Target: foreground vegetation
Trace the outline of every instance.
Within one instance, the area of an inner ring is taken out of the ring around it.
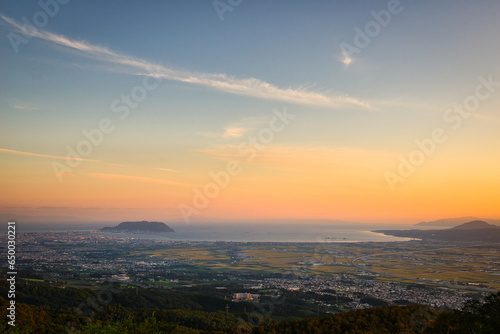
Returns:
[[[0,332],[5,333],[139,333],[254,333],[258,334],[285,333],[430,333],[495,333],[500,326],[500,293],[491,295],[484,301],[471,301],[460,311],[442,311],[419,305],[399,306],[387,306],[291,321],[279,321],[272,317],[274,311],[287,313],[286,310],[265,308],[265,301],[258,303],[232,303],[231,312],[220,311],[229,301],[197,292],[167,292],[151,289],[146,290],[122,289],[117,285],[106,292],[87,289],[68,288],[64,289],[48,286],[28,286],[21,286],[16,297],[16,327],[9,326],[5,320],[0,325]],[[7,319],[8,300],[0,297],[0,317]],[[7,296],[7,285],[3,279],[0,285],[0,295]]]

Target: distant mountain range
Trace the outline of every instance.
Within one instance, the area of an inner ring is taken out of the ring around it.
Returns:
[[[392,236],[422,239],[427,239],[449,241],[470,241],[493,242],[500,242],[500,227],[480,220],[475,220],[454,227],[449,229],[433,230],[375,230],[374,232]]]
[[[175,231],[162,222],[137,221],[133,222],[121,222],[118,226],[112,227],[103,227],[100,231],[104,232],[127,233],[137,233],[141,234],[160,233],[170,233]]]
[[[500,225],[500,219],[489,219],[481,218],[470,216],[466,217],[450,218],[444,219],[440,219],[432,221],[426,222],[422,222],[415,224],[415,226],[430,227],[436,227],[441,226],[445,227],[446,226],[450,226],[448,227],[454,226],[468,222],[478,220],[484,221],[488,223],[496,225]]]

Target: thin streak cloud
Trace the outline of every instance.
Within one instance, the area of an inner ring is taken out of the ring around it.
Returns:
[[[178,172],[178,170],[173,169],[161,168],[157,168],[158,170],[170,172]]]
[[[18,104],[14,105],[14,108],[18,110],[29,111],[39,110],[38,109],[38,108],[34,106],[26,105],[25,105]]]
[[[51,158],[49,159],[68,160],[83,161],[92,162],[100,162],[99,160],[85,159],[86,158],[66,157],[60,156],[41,154],[28,152],[12,150],[8,149],[0,148],[0,152],[10,154],[28,156],[32,157]]]
[[[320,165],[329,166],[329,173],[337,166],[347,166],[346,169],[352,169],[356,167],[366,168],[366,161],[371,161],[372,166],[382,164],[390,159],[393,153],[388,151],[346,147],[319,147],[297,146],[271,146],[259,152],[255,159],[248,159],[248,156],[242,156],[238,145],[222,145],[195,151],[196,153],[226,161],[237,161],[243,164],[257,165],[269,167],[274,167],[286,169],[292,169],[304,171]]]
[[[120,180],[136,182],[153,184],[157,184],[173,186],[182,187],[195,187],[199,185],[187,183],[181,183],[167,180],[151,178],[144,177],[140,177],[125,175],[110,174],[96,173],[87,173],[86,175],[90,176],[90,177],[108,180]]]
[[[342,94],[333,94],[310,91],[305,89],[281,88],[256,78],[247,78],[243,79],[220,73],[201,73],[177,70],[158,65],[146,60],[115,52],[105,47],[94,45],[84,41],[76,41],[63,36],[40,29],[36,30],[24,31],[22,24],[13,19],[0,14],[1,18],[15,31],[78,51],[83,55],[94,59],[107,62],[116,65],[126,66],[133,69],[132,74],[139,75],[145,75],[207,87],[229,93],[257,98],[279,100],[284,102],[326,107],[337,107],[349,105],[355,105],[368,109],[372,107],[367,102]]]
[[[224,127],[222,132],[218,133],[214,132],[200,133],[199,134],[209,138],[219,138],[230,139],[239,138],[243,137],[246,133],[250,132],[255,126],[264,124],[269,121],[268,117],[264,117],[247,117],[240,120],[232,123]]]

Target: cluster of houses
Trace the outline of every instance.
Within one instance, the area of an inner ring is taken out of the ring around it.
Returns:
[[[233,296],[233,300],[234,302],[243,301],[252,301],[257,300],[259,299],[259,295],[255,294],[247,293],[234,293]]]

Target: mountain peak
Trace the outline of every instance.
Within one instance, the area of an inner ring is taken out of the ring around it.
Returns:
[[[479,229],[494,228],[498,228],[498,226],[490,224],[484,221],[480,220],[474,220],[451,228],[451,230],[468,230]]]

